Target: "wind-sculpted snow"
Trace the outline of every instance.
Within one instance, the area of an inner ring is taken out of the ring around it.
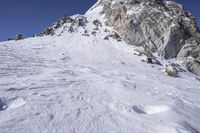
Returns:
[[[200,83],[195,76],[187,72],[179,73],[179,77],[175,78],[164,75],[164,66],[150,65],[141,61],[143,57],[134,55],[135,47],[126,45],[123,41],[119,42],[112,40],[104,40],[100,37],[105,35],[99,31],[96,36],[90,37],[82,36],[82,33],[64,33],[61,37],[53,36],[31,38],[16,42],[14,41],[0,43],[0,133],[34,133],[38,132],[47,133],[106,133],[110,132],[119,133],[191,133],[200,133],[199,125],[200,121],[200,102],[199,98],[200,90]],[[166,65],[168,62],[162,61]]]

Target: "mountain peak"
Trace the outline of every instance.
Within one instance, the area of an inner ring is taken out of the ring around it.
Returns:
[[[91,27],[93,21],[97,20],[101,22],[104,26],[100,28],[105,29],[105,27],[109,27],[113,28],[114,32],[124,41],[128,44],[143,48],[144,53],[148,53],[146,56],[153,58],[152,55],[155,55],[160,57],[166,59],[178,58],[179,60],[184,61],[189,70],[195,73],[200,75],[200,54],[192,54],[195,49],[199,49],[199,42],[200,34],[195,17],[189,12],[184,10],[182,5],[174,1],[152,0],[128,0],[124,1],[120,0],[100,0],[87,11],[85,15],[77,15],[69,17],[65,16],[63,17],[51,27],[46,29],[41,35],[47,35],[55,33],[61,34],[66,31],[71,32],[75,31],[82,27],[85,32],[89,32],[84,28]],[[95,30],[91,30],[92,34],[97,32]],[[99,29],[99,27],[94,27],[93,29]],[[194,45],[193,42],[197,42]],[[192,57],[192,62],[190,57]]]

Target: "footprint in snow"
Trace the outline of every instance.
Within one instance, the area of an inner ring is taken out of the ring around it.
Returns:
[[[121,81],[124,87],[130,90],[136,90],[137,87],[135,83],[130,82],[126,81]]]
[[[8,100],[7,100],[4,98],[0,98],[0,111],[5,110],[18,108],[25,105],[26,104],[26,100],[25,102],[22,98],[15,98]]]
[[[68,57],[64,57],[60,59],[63,61],[68,61],[72,58]]]
[[[0,98],[0,111],[5,110],[7,107],[7,105],[4,98]]]
[[[166,112],[171,109],[167,106],[165,105],[151,105],[145,106],[137,105],[139,106],[135,105],[133,106],[128,107],[125,109],[129,112],[132,112],[133,111],[139,114],[145,114],[149,115],[156,114],[164,112]]]

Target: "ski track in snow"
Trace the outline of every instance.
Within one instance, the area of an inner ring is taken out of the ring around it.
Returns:
[[[32,39],[28,39],[21,41],[0,43],[0,133],[34,133],[38,132],[45,133],[120,133],[178,133],[200,133],[200,101],[199,97],[200,91],[200,83],[188,73],[182,74],[180,78],[174,78],[168,77],[163,74],[161,66],[155,67],[141,62],[141,58],[133,55],[130,47],[120,43],[116,45],[109,41],[105,41],[96,38],[92,41],[80,37],[81,44],[73,41],[69,43],[65,40],[65,36],[53,40],[47,37]]]

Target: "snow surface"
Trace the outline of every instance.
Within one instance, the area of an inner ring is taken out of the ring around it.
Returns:
[[[114,40],[104,40],[105,34],[101,28],[98,32],[96,36],[82,36],[82,28],[73,33],[64,33],[60,36],[52,36],[29,38],[24,40],[4,42],[0,43],[0,132],[3,133],[200,133],[200,82],[196,76],[186,71],[181,73],[175,78],[164,75],[164,66],[151,65],[141,61],[143,57],[134,55],[136,48],[128,45],[123,42],[118,42]],[[89,24],[94,18],[100,16],[93,15],[89,20]],[[87,26],[86,29],[91,30],[92,26]],[[91,11],[86,14],[92,16]],[[163,65],[168,62],[162,61]]]

